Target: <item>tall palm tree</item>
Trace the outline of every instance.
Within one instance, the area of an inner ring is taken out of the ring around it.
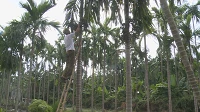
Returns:
[[[166,35],[168,34],[164,34],[163,38],[162,36],[163,40],[163,45],[164,43],[163,47],[164,46],[163,50],[166,51],[164,53],[166,56],[166,63],[167,69],[166,67],[167,71],[166,69],[167,73],[168,88],[168,111],[171,112],[172,112],[172,106],[171,91],[171,77],[170,64],[169,60],[170,60],[171,55],[170,51],[171,53],[170,47],[173,41],[173,39],[169,36]]]
[[[57,78],[58,76],[57,81],[60,82],[61,82],[59,77],[60,77],[61,74],[63,69],[63,66],[65,62],[65,52],[66,52],[64,48],[64,44],[60,44],[63,43],[61,41],[63,40],[63,36],[62,36],[58,39],[59,40],[55,42],[56,46],[56,50],[58,55],[57,56],[57,62],[58,70],[58,74]],[[62,90],[61,87],[61,83],[58,83],[57,92],[57,96],[58,94],[57,98],[60,99],[60,91]]]
[[[144,42],[145,56],[145,86],[147,98],[147,112],[150,112],[150,106],[149,102],[150,98],[149,87],[149,75],[148,71],[149,67],[148,69],[148,63],[147,52],[146,39],[146,34],[144,37]]]
[[[31,83],[33,64],[34,54],[37,47],[35,45],[40,41],[36,41],[37,38],[45,39],[43,37],[43,32],[45,32],[47,27],[50,26],[51,26],[57,29],[58,31],[59,24],[58,22],[54,22],[54,21],[49,22],[47,19],[43,18],[44,13],[46,12],[54,6],[53,4],[52,4],[48,1],[44,1],[37,5],[33,0],[26,0],[29,2],[25,3],[22,3],[20,2],[21,7],[27,10],[26,14],[25,15],[28,20],[30,24],[30,28],[29,26],[30,31],[30,35],[29,35],[31,39],[32,45],[31,51],[30,66],[29,83],[29,87],[27,94],[27,99],[30,99],[31,97]]]
[[[98,47],[99,47],[97,43],[98,41],[98,39],[100,35],[100,29],[96,27],[97,26],[93,24],[92,26],[91,24],[91,32],[90,30],[91,37],[89,36],[86,37],[89,39],[93,39],[92,46],[91,44],[92,48],[90,49],[90,53],[88,53],[92,56],[90,56],[92,61],[92,87],[91,102],[91,111],[94,112],[94,104],[95,100],[94,95],[94,90],[96,85],[95,84],[95,68],[97,67],[97,63],[98,63],[96,58],[98,54],[97,51],[98,51]]]
[[[6,67],[2,66],[2,63],[1,65],[4,69],[8,69],[7,67],[10,69],[13,69],[13,73],[17,71],[14,70],[19,70],[18,71],[18,76],[17,87],[16,100],[15,109],[17,110],[19,102],[20,102],[21,93],[21,89],[20,85],[21,81],[21,76],[22,62],[23,50],[24,40],[26,36],[26,31],[28,30],[24,30],[27,28],[27,25],[25,21],[21,20],[22,21],[12,20],[9,24],[4,30],[4,33],[0,36],[3,36],[5,42],[1,41],[2,42],[4,43],[0,44],[1,48],[0,50],[2,53],[0,57],[1,59],[5,58],[3,56],[9,57],[7,56],[10,56],[3,53],[7,53],[3,50],[8,50],[9,47],[13,53],[17,55],[14,55],[12,55],[16,56],[11,59],[7,59],[11,61],[11,62],[8,63],[16,63],[9,67],[9,66]],[[13,59],[17,56],[17,62],[13,62],[15,61]],[[1,46],[2,44],[6,44],[5,45]],[[15,68],[16,64],[17,65],[16,69]],[[1,61],[1,62],[5,63],[2,61]],[[16,54],[20,54],[18,55]]]
[[[70,25],[77,21],[77,16],[78,14],[80,18],[79,22],[81,22],[83,24],[90,22],[95,23],[93,22],[99,23],[100,17],[100,6],[104,4],[102,1],[97,1],[99,2],[88,0],[83,0],[79,3],[78,4],[77,0],[72,0],[66,5],[65,10],[67,11],[66,18],[65,17],[64,25],[70,27]],[[80,93],[81,85],[81,71],[82,67],[81,66],[82,56],[81,52],[82,54],[81,45],[80,47],[80,53],[78,57],[77,68],[77,92],[77,98],[76,103],[77,103],[76,107],[76,111],[80,111],[80,98],[81,91]],[[81,36],[79,38],[79,42],[82,43]],[[78,7],[79,6],[81,7]]]
[[[154,34],[157,39],[159,43],[159,48],[157,50],[158,54],[160,58],[159,57],[160,61],[160,66],[161,80],[163,83],[163,49],[162,51],[163,45],[161,44],[161,40],[160,35],[163,34],[161,33],[166,31],[166,22],[163,16],[163,14],[161,10],[162,9],[158,9],[155,7],[153,7],[152,10],[154,13],[154,18],[158,19],[157,20],[157,25],[158,25],[157,27],[158,31],[156,32],[157,34]],[[157,36],[158,33],[159,36]]]
[[[200,21],[200,14],[198,10],[198,6],[200,5],[200,1],[199,1],[195,4],[190,6],[187,4],[182,7],[185,7],[186,8],[185,12],[183,16],[185,16],[186,19],[188,17],[186,16],[191,16],[192,21],[191,19],[191,21],[194,32],[196,30],[195,25],[195,21],[198,22]],[[196,35],[194,35],[195,41],[195,46],[196,44]]]
[[[81,93],[82,94],[81,90],[82,86],[81,83],[82,85],[82,26],[80,29],[79,43],[80,47],[79,45],[78,57],[77,60],[78,58],[77,65],[77,78],[76,83],[77,81],[76,88],[76,112],[80,112],[82,111],[82,107],[81,103],[82,105],[81,100],[82,102],[81,98],[82,100],[81,95],[82,97]],[[82,21],[83,19],[83,6],[84,2],[85,1],[81,0],[80,5],[80,9],[79,14],[80,18],[80,22],[84,22]]]
[[[178,52],[180,53],[180,56],[182,60],[182,62],[185,68],[187,74],[188,80],[189,83],[192,88],[194,95],[194,96],[197,100],[199,104],[200,102],[200,93],[198,85],[198,81],[196,79],[194,75],[194,72],[191,66],[191,63],[189,61],[188,56],[184,47],[183,43],[181,39],[181,35],[180,37],[179,32],[178,30],[174,19],[173,18],[171,11],[170,11],[168,6],[167,1],[163,0],[160,0],[160,4],[163,12],[170,27],[172,35],[173,35],[175,41],[178,48]]]
[[[123,36],[125,43],[125,49],[126,65],[126,112],[132,112],[132,89],[131,74],[131,64],[130,59],[131,61],[130,56],[130,40],[129,25],[129,0],[124,0],[124,9],[125,25],[123,35]]]
[[[192,39],[194,39],[194,43],[197,48],[197,37],[195,33],[192,33],[196,31],[195,24],[195,22],[199,22],[200,18],[200,14],[198,10],[198,7],[200,3],[200,2],[199,0],[196,4],[189,6],[191,5],[186,4],[181,7],[181,10],[183,7],[183,18],[185,18],[185,22],[184,20],[181,25],[182,32],[183,30],[183,35],[184,39],[190,41],[185,43],[187,44],[185,45],[188,45],[189,51],[188,50],[190,57],[190,59],[189,59],[191,63],[193,63],[192,60],[193,60],[192,57],[192,51],[191,47],[192,47],[191,43],[190,43]],[[196,99],[194,97],[194,102],[196,112],[198,108]],[[196,57],[198,57],[197,54]],[[199,59],[197,58],[196,58],[197,60]],[[195,52],[194,50],[193,52]],[[192,35],[193,34],[195,35]]]
[[[51,78],[50,80],[50,75],[51,65],[54,65],[53,61],[53,57],[54,57],[56,53],[55,52],[55,48],[50,44],[48,43],[46,44],[46,48],[47,52],[46,50],[47,56],[45,60],[45,62],[48,62],[48,70],[49,68],[48,77],[48,82],[47,86],[48,84],[47,91],[47,98],[46,99],[48,100],[46,100],[48,104],[49,96],[49,90],[50,82]]]

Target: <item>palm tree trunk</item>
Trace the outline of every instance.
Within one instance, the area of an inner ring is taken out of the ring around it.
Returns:
[[[174,59],[174,64],[175,68],[174,66],[175,70],[176,83],[178,86],[178,76],[177,63],[175,49],[176,51],[176,46],[173,44],[172,43],[173,47]]]
[[[197,100],[199,104],[200,102],[200,94],[198,85],[198,81],[196,79],[194,75],[194,72],[189,61],[188,56],[182,42],[181,37],[180,35],[173,17],[169,9],[167,2],[164,0],[160,0],[160,4],[164,14],[170,27],[172,35],[173,35],[175,41],[178,48],[178,52],[180,53],[180,56],[182,60],[182,62],[185,68],[187,75],[189,84],[191,87],[193,91],[194,95],[194,96]]]
[[[80,92],[81,94],[81,86],[82,88],[81,83],[82,75],[81,77],[82,73],[81,75],[82,70],[80,69],[82,69],[81,65],[82,67],[81,60],[81,54],[82,56],[81,51],[82,48],[80,48],[80,52],[78,57],[77,68],[77,73],[76,88],[76,112],[81,112],[81,107],[80,109],[81,105],[80,106],[81,102],[79,101],[81,101],[81,97]]]
[[[91,112],[94,112],[94,61],[95,63],[94,59],[94,55],[93,54],[93,59],[92,72],[92,90],[91,103]]]
[[[80,32],[79,41],[79,46],[80,44],[79,48],[80,47],[79,49],[81,49],[77,52],[79,52],[78,55],[77,70],[77,78],[76,82],[77,80],[76,89],[76,112],[80,112],[82,111],[81,106],[81,101],[80,103],[81,99],[81,94],[80,96],[81,92],[81,89],[82,85],[81,87],[82,82],[81,84],[82,76],[82,26],[80,29],[81,34]],[[79,14],[80,18],[80,22],[82,23],[83,17],[83,0],[81,0],[80,5],[80,16]]]
[[[15,107],[15,111],[19,110],[18,109],[18,105],[20,101],[21,94],[19,93],[21,93],[21,89],[20,85],[21,81],[21,76],[22,62],[22,50],[20,53],[20,59],[18,71],[18,76],[17,89],[16,102]]]
[[[36,81],[37,77],[36,76],[36,72],[34,75],[34,81],[33,90],[34,88],[33,93],[33,99],[37,98],[36,97]],[[36,64],[38,61],[38,57],[36,60]]]
[[[160,59],[161,63],[160,67],[161,65],[161,82],[163,82],[163,55],[161,51],[160,55]]]
[[[124,0],[124,6],[125,20],[125,24],[124,33],[125,47],[126,63],[126,112],[132,112],[132,88],[131,73],[131,65],[130,50],[130,43],[129,28],[129,0]]]
[[[9,71],[8,77],[7,88],[6,101],[6,110],[8,110],[8,104],[9,98],[10,86],[11,85],[10,82],[11,71]]]
[[[4,87],[5,89],[5,77],[4,79],[5,73],[5,69],[2,75],[1,84],[0,82],[1,87],[0,92],[0,99],[2,99],[0,102],[0,107],[1,105],[5,99],[3,98],[5,98],[4,94],[5,96],[4,91],[5,93]]]
[[[55,75],[53,75],[53,104],[55,104]],[[55,69],[54,67],[54,74],[56,74]],[[56,61],[55,62],[56,64]]]
[[[73,83],[73,89],[72,102],[72,106],[73,112],[75,109],[74,110],[75,103],[75,92],[76,80],[77,79],[75,74],[74,76],[73,74],[73,80],[74,78]]]
[[[194,100],[195,112],[198,112],[198,106],[196,98],[194,96]],[[194,32],[196,30],[195,27],[195,23],[194,25],[195,18],[193,16],[192,21],[193,28]],[[197,39],[196,41],[197,37],[196,39],[196,34],[194,34],[195,46],[196,48],[197,46]],[[196,53],[196,54],[197,59],[196,57],[197,61],[198,63],[198,53]],[[199,69],[199,64],[198,67],[198,74],[200,70]],[[200,80],[200,76],[198,75],[199,80]],[[198,82],[199,84],[199,81]]]
[[[195,97],[193,98],[194,100],[195,112],[199,112],[198,109],[198,103],[196,98]]]
[[[43,79],[42,86],[43,84],[42,89],[42,99],[45,100],[45,92],[46,80],[46,72],[45,73],[44,71],[43,77]],[[44,70],[45,72],[46,70],[45,63],[44,64]]]
[[[33,57],[34,56],[31,56],[30,63],[30,68],[29,75],[29,79],[27,89],[28,91],[27,96],[28,94],[26,104],[29,105],[29,102],[31,98],[31,90],[32,86],[31,85],[32,71]],[[32,51],[33,53],[33,50]]]
[[[103,58],[103,63],[104,61],[103,66],[103,77],[102,90],[102,112],[105,112],[105,108],[104,105],[105,99],[104,101],[105,97],[104,95],[105,89],[105,69],[106,63],[105,54],[106,56],[105,49],[105,43],[106,45],[105,41],[106,43],[105,39],[105,35],[104,38],[104,43],[103,48],[104,46],[103,51],[103,55],[104,53]]]
[[[31,84],[32,80],[31,82],[33,71],[32,70],[34,57],[34,53],[35,41],[34,43],[35,39],[35,36],[36,28],[33,28],[33,32],[31,36],[32,38],[32,44],[31,51],[30,64],[30,69],[29,74],[30,72],[29,77],[28,90],[27,104],[28,105],[29,105],[29,101],[30,101],[32,94],[31,96],[32,86]]]
[[[61,85],[60,80],[61,82],[60,78],[58,78],[58,83],[59,81],[57,89],[57,96],[58,94],[57,98],[60,99],[60,97]],[[59,65],[59,72],[58,77],[61,77],[60,75],[62,70],[63,70],[63,62],[60,67]],[[62,62],[60,61],[59,61],[58,62]],[[59,64],[60,63],[58,63],[58,64]]]
[[[147,98],[147,112],[150,112],[150,107],[149,102],[150,98],[149,87],[149,80],[148,67],[148,63],[147,54],[146,41],[146,35],[144,35],[144,40],[145,54],[145,86]]]
[[[117,112],[117,97],[118,99],[117,95],[118,89],[117,79],[118,81],[117,74],[117,66],[116,62],[118,62],[118,56],[114,56],[116,57],[115,62],[115,69],[114,73],[115,77],[115,112]],[[117,52],[117,51],[116,50],[116,52]],[[118,55],[118,54],[117,53],[117,55]]]
[[[168,112],[172,112],[172,106],[171,93],[171,82],[170,78],[171,80],[170,76],[171,78],[170,74],[171,75],[169,67],[169,52],[171,50],[168,50],[167,52],[166,50],[167,58],[167,73],[168,87],[168,110],[169,108]]]
[[[126,56],[126,112],[132,112],[132,88],[131,73],[131,68],[130,53],[130,40],[128,43],[127,41],[125,46],[126,50],[126,54],[125,52]]]
[[[39,83],[38,92],[39,90],[38,95],[38,99],[40,99],[41,90],[42,84],[42,79],[40,79]],[[43,76],[38,76],[41,77]],[[41,75],[41,74],[40,73],[40,75]]]
[[[47,96],[46,102],[49,103],[49,89],[50,77],[49,79],[50,71],[50,62],[49,65],[48,69],[49,68],[47,79],[48,77],[47,82],[47,95],[46,98]]]

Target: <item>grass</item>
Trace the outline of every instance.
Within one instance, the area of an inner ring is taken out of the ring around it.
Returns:
[[[74,112],[76,111],[72,109],[74,108],[65,108],[67,109],[63,112]],[[82,109],[82,112],[91,112],[91,109]],[[107,110],[104,112],[114,112],[114,110]],[[102,112],[102,110],[94,110],[94,112]],[[122,110],[117,112],[125,112],[125,109],[124,111]]]

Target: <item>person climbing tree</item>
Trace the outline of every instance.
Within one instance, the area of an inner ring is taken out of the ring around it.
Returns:
[[[64,80],[68,80],[72,74],[74,66],[75,60],[75,52],[74,41],[75,37],[77,37],[80,33],[79,34],[80,30],[80,24],[78,24],[77,29],[76,27],[75,32],[70,33],[70,32],[68,28],[64,28],[63,32],[65,35],[64,40],[66,52],[66,66],[64,71],[61,77]]]

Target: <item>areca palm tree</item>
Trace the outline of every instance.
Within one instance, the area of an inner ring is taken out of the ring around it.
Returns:
[[[154,17],[157,21],[157,25],[158,25],[157,27],[158,31],[156,32],[157,34],[154,33],[155,36],[159,43],[159,48],[157,49],[158,55],[160,58],[159,57],[160,61],[160,66],[161,80],[163,83],[163,57],[162,53],[163,55],[163,49],[162,51],[163,45],[161,44],[161,40],[160,36],[157,35],[160,35],[164,32],[166,31],[166,21],[164,17],[163,18],[163,14],[161,10],[162,9],[158,9],[155,7],[153,7],[152,10],[154,13]]]
[[[185,16],[186,19],[188,17],[186,16],[191,16],[191,19],[193,20],[191,20],[194,32],[196,30],[195,25],[195,21],[198,22],[200,21],[200,14],[198,10],[198,6],[200,5],[200,1],[199,1],[195,4],[190,6],[186,4],[187,5],[182,6],[186,8],[184,16]],[[195,41],[195,46],[196,44],[196,35],[194,35]]]
[[[48,100],[46,100],[48,104],[49,98],[49,88],[50,84],[51,76],[50,77],[51,66],[54,66],[53,60],[53,56],[54,57],[56,53],[55,54],[55,49],[51,44],[47,43],[46,46],[46,51],[47,55],[45,61],[47,64],[48,62],[48,66],[49,72],[47,73],[48,75],[48,79],[47,83],[48,81],[47,88],[47,94],[46,97],[47,95],[46,99]]]
[[[9,64],[14,63],[16,64],[12,64],[12,66],[4,66],[4,64],[0,64],[2,69],[3,66],[3,69],[9,69],[6,67],[8,67],[13,70],[13,73],[17,72],[15,70],[19,71],[18,72],[17,90],[16,99],[15,109],[17,110],[19,102],[20,102],[21,92],[21,87],[20,85],[21,81],[21,77],[22,63],[23,49],[24,41],[26,36],[27,30],[23,30],[27,28],[27,25],[25,21],[21,20],[22,21],[13,20],[9,23],[9,27],[8,25],[4,30],[4,33],[0,36],[2,36],[1,40],[2,39],[6,42],[0,41],[4,43],[2,43],[0,44],[2,53],[0,57],[1,59],[6,60],[4,59],[3,55],[4,56],[8,57],[9,56],[4,53],[9,53],[5,51],[10,51],[7,49],[11,49],[12,53],[16,54],[12,56],[12,59],[5,59],[8,60],[10,60]],[[14,62],[16,58],[17,60],[18,61]],[[2,61],[1,61],[1,62],[5,63]],[[4,44],[6,45],[1,45]]]
[[[170,10],[169,9],[167,2],[168,1],[162,0],[160,0],[160,4],[163,12],[166,18],[171,30],[173,36],[175,41],[178,48],[178,52],[180,53],[180,56],[182,60],[182,62],[185,68],[187,74],[188,80],[189,83],[192,88],[194,95],[194,96],[197,100],[199,104],[200,102],[200,93],[199,89],[198,82],[195,77],[194,74],[194,72],[191,66],[191,63],[189,61],[188,56],[184,47],[183,43],[181,39],[181,35],[180,37],[179,32],[177,28],[175,20],[174,20]]]
[[[125,43],[125,53],[126,57],[125,55],[126,59],[126,112],[132,112],[132,88],[131,73],[131,64],[130,59],[131,61],[130,56],[130,40],[129,25],[129,0],[124,0],[124,9],[125,25],[123,35],[123,36]]]
[[[171,53],[170,47],[173,41],[174,40],[170,37],[166,35],[168,34],[164,34],[163,39],[164,48],[163,48],[165,52],[164,53],[166,56],[166,62],[167,70],[166,69],[167,73],[168,89],[168,108],[169,112],[172,112],[172,107],[171,92],[171,77],[170,64],[169,62],[171,55],[170,51]]]
[[[102,64],[103,66],[103,84],[102,82],[103,87],[101,88],[103,88],[102,95],[102,110],[104,110],[104,102],[105,104],[104,99],[105,98],[104,95],[105,91],[103,90],[107,89],[105,87],[105,79],[106,75],[105,77],[106,70],[105,66],[107,65],[109,66],[113,66],[109,64],[113,64],[112,63],[108,61],[112,59],[111,55],[110,57],[109,54],[110,56],[110,51],[111,51],[115,50],[113,51],[117,52],[113,47],[112,48],[113,44],[110,40],[109,38],[110,36],[113,40],[117,40],[119,32],[116,31],[120,31],[116,28],[112,28],[108,27],[110,23],[111,19],[110,18],[106,18],[104,23],[102,25],[101,23],[99,24],[100,26],[99,30],[101,31],[98,33],[102,33],[100,35],[102,34],[103,36],[101,40],[100,38],[100,43],[102,43],[103,49],[103,58],[104,62],[103,60],[104,63]]]
[[[140,1],[141,2],[137,1],[139,2],[135,5],[138,5],[133,12],[134,17],[133,18],[139,21],[137,22],[141,24],[141,25],[135,28],[136,32],[136,36],[138,31],[139,32],[141,31],[138,29],[142,29],[142,30],[144,34],[145,50],[144,49],[145,53],[145,57],[144,55],[145,59],[145,88],[147,100],[147,112],[150,112],[150,106],[149,102],[150,98],[149,87],[149,82],[148,65],[147,53],[146,42],[146,34],[151,34],[153,32],[153,28],[152,17],[153,17],[148,7],[149,4],[148,1],[142,1],[144,2]]]
[[[91,111],[94,112],[94,101],[95,103],[94,94],[94,90],[96,85],[95,84],[95,68],[96,68],[98,63],[96,58],[98,54],[98,53],[94,51],[98,51],[99,46],[97,45],[100,45],[96,42],[98,42],[98,37],[100,36],[100,32],[98,28],[94,25],[93,26],[92,24],[90,33],[92,37],[89,36],[85,37],[89,39],[89,40],[93,39],[91,47],[92,46],[91,50],[90,48],[90,54],[89,52],[92,62],[92,87],[91,102]]]
[[[41,41],[36,41],[37,37],[38,38],[44,39],[43,35],[43,31],[44,32],[47,30],[48,26],[51,26],[57,29],[58,29],[59,25],[59,23],[58,22],[50,21],[50,23],[47,19],[43,18],[44,13],[46,12],[54,6],[54,5],[49,2],[50,1],[45,1],[41,2],[38,6],[33,0],[26,0],[29,2],[25,3],[22,3],[20,2],[21,7],[27,10],[26,14],[25,15],[25,19],[26,17],[28,21],[30,26],[29,27],[30,35],[29,35],[31,39],[32,44],[31,51],[30,65],[29,84],[28,99],[30,99],[31,95],[31,91],[30,93],[31,87],[31,80],[33,68],[32,69],[34,56],[35,50],[38,48],[34,45]]]
[[[132,12],[133,18],[131,19],[132,29],[131,33],[133,44],[135,51],[139,52],[138,53],[141,58],[143,53],[136,47],[134,46],[138,46],[137,45],[135,41],[139,36],[142,31],[144,35],[152,33],[153,29],[152,22],[152,16],[148,7],[149,3],[148,2],[150,1],[146,0],[148,1],[143,1],[131,2],[132,5],[130,5],[132,10],[129,11]],[[147,110],[148,112],[150,111],[149,98],[150,95],[149,94],[148,73],[147,53],[146,51],[145,53],[146,66],[145,79],[145,89],[147,97]],[[145,47],[145,52],[146,50],[146,48]],[[145,39],[147,38],[145,37],[144,37]]]
[[[100,19],[100,4],[101,6],[103,2],[101,1],[96,2],[96,1],[85,0],[81,0],[81,2],[79,3],[77,3],[77,0],[72,0],[66,5],[65,10],[67,10],[67,14],[64,23],[64,25],[70,27],[76,20],[77,22],[77,18],[78,14],[80,18],[79,21],[83,24],[87,23],[88,21],[90,22],[94,22],[98,23]],[[77,91],[76,98],[77,96],[76,105],[76,111],[80,111],[80,102],[81,96],[80,98],[81,91],[80,93],[81,85],[81,68],[82,54],[81,45],[80,47],[80,48],[77,65],[77,88],[76,93]],[[79,41],[81,43],[82,43],[82,37],[80,34]],[[85,5],[85,6],[82,5],[86,4]]]
[[[63,68],[63,66],[65,62],[65,52],[66,52],[64,48],[64,44],[60,44],[63,43],[61,41],[63,40],[63,36],[62,36],[58,39],[59,40],[55,42],[56,46],[56,51],[58,55],[57,56],[57,62],[58,72],[58,76],[56,77],[58,77],[56,82],[61,82],[59,76],[60,78]],[[60,92],[62,89],[61,90],[61,86],[62,88],[61,83],[57,83],[57,87],[58,85],[57,90],[57,96],[58,94],[57,98],[60,99]]]
[[[183,15],[184,16],[182,16],[185,20],[181,22],[180,28],[182,32],[182,36],[184,41],[185,40],[187,41],[185,42],[187,46],[185,47],[188,47],[188,50],[185,50],[189,52],[189,58],[190,56],[189,60],[191,63],[192,64],[193,64],[193,60],[192,57],[193,59],[192,53],[196,52],[191,50],[194,50],[192,49],[192,45],[191,40],[194,39],[194,45],[197,46],[196,34],[192,32],[195,32],[196,28],[195,27],[195,21],[198,22],[199,22],[200,18],[200,14],[198,10],[198,6],[200,3],[200,2],[199,0],[196,4],[189,6],[191,5],[186,4],[179,8],[182,9]],[[195,108],[196,108],[195,110],[197,111],[197,103],[195,98],[194,97]],[[196,56],[198,57],[197,54]],[[193,34],[195,35],[192,35]]]

